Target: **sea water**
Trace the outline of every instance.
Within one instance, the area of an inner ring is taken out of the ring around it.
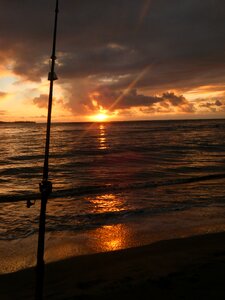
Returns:
[[[225,230],[225,200],[225,120],[181,120],[179,121],[150,121],[95,123],[60,123],[52,125],[49,167],[49,177],[53,184],[53,192],[47,204],[46,235],[46,254],[49,261],[75,255],[103,251],[108,251],[140,245],[158,240],[204,233],[221,231]],[[40,202],[39,183],[42,179],[44,145],[45,141],[45,124],[31,123],[0,123],[0,249],[1,253],[0,264],[3,273],[33,265],[36,251],[36,240],[38,229]],[[27,200],[36,201],[35,205],[28,209],[25,204]]]

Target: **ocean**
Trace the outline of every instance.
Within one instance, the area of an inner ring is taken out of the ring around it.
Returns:
[[[149,243],[162,239],[167,239],[211,232],[225,231],[225,120],[180,120],[178,121],[147,121],[96,123],[56,123],[52,125],[49,167],[49,177],[53,184],[53,193],[48,201],[46,227],[46,249],[47,261],[55,260],[75,255],[120,249]],[[31,123],[1,123],[0,128],[0,224],[0,262],[1,272],[11,272],[34,264],[40,205],[39,183],[42,178],[43,159],[45,135],[45,124]],[[26,200],[35,201],[35,205],[30,208],[26,207]]]

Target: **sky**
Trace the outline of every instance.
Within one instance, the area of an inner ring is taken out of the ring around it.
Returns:
[[[56,73],[59,79],[54,82],[54,95],[52,119],[58,122],[175,119],[218,118],[225,118],[225,2],[221,0],[104,0],[59,0],[59,8]],[[0,121],[29,120],[43,123],[46,119],[49,85],[47,77],[50,67],[55,0],[0,0]]]

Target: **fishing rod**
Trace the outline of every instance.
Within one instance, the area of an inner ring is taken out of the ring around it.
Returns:
[[[55,13],[54,29],[53,38],[53,42],[51,60],[51,69],[48,75],[48,79],[50,82],[49,94],[48,109],[47,123],[46,134],[45,151],[43,171],[43,177],[41,182],[39,186],[41,194],[41,204],[39,224],[38,244],[37,251],[36,277],[35,300],[43,300],[44,276],[45,267],[44,258],[45,231],[46,215],[46,209],[48,198],[52,191],[52,183],[48,180],[49,166],[49,149],[50,143],[51,121],[52,106],[53,94],[53,89],[54,81],[58,79],[55,72],[56,50],[57,24],[58,20],[59,5],[59,2],[60,1],[56,0]],[[29,201],[27,204],[28,207],[32,205]]]

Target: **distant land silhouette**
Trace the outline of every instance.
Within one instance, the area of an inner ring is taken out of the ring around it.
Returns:
[[[24,124],[25,123],[29,123],[30,125],[30,123],[34,124],[37,122],[33,121],[10,121],[12,122],[8,121],[0,121],[1,125],[3,122],[3,124],[12,123],[20,123]]]

